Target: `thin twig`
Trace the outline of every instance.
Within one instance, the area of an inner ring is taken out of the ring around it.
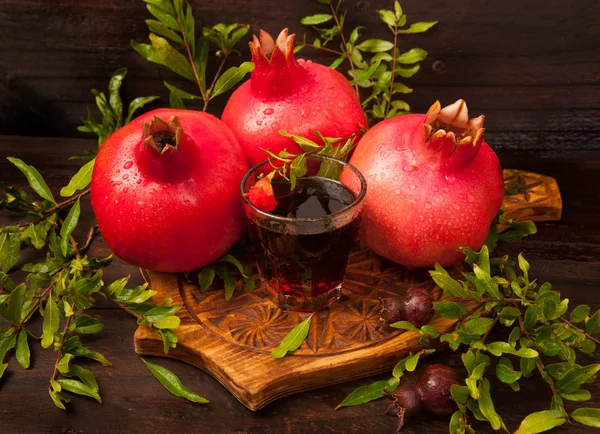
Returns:
[[[537,357],[536,363],[536,367],[542,376],[551,379],[545,382],[549,385],[554,396],[559,395],[559,393],[555,387],[554,383],[545,368],[545,366],[540,357]],[[568,423],[571,424],[571,418],[564,406],[562,402],[558,405],[560,405],[561,410],[566,418]]]
[[[480,340],[480,341],[484,345],[487,338],[491,332],[492,330],[499,320],[499,314],[498,316],[497,314],[492,323],[485,334],[484,334]]]
[[[60,210],[65,207],[73,203],[78,199],[90,193],[91,189],[89,188],[66,200],[55,205],[47,210],[42,211],[43,215],[38,218],[31,221],[24,222],[17,225],[19,227],[24,227],[33,224],[37,223],[55,212]]]
[[[208,97],[209,98],[205,98],[204,102],[203,111],[206,111],[210,100],[210,96],[224,66],[229,54],[228,52],[223,52],[223,58],[221,62],[209,88],[207,93]]]
[[[60,273],[54,277],[50,283],[40,295],[33,297],[36,301],[22,317],[17,329],[21,329],[24,323],[28,321],[31,315],[39,306],[47,296],[51,290],[61,274]]]
[[[345,54],[340,51],[335,50],[330,48],[321,46],[317,46],[313,44],[307,43],[302,43],[302,45],[318,50],[320,50],[328,52],[341,56]]]
[[[66,323],[64,328],[63,329],[62,337],[61,338],[59,347],[61,347],[64,342],[71,324],[73,317],[74,316],[69,316]],[[59,349],[57,356],[56,361],[55,359],[54,369],[50,380],[54,380],[55,379],[58,372],[57,365],[60,361],[62,358],[62,353]],[[50,385],[49,388],[50,390]]]
[[[193,71],[196,82],[201,94],[203,100],[206,101],[206,95],[203,90],[202,85],[202,81],[199,76],[196,67],[191,50],[190,44],[187,40],[186,34],[180,21],[179,17],[176,18],[178,25],[179,23],[180,32],[183,38],[184,46],[188,55],[188,59],[191,67]]]
[[[90,229],[88,233],[88,236],[84,245],[80,250],[81,253],[84,254],[90,246],[97,232],[95,231],[98,229],[98,225],[93,225]]]
[[[394,39],[392,51],[392,71],[391,75],[390,90],[389,98],[386,99],[386,109],[384,113],[384,119],[390,111],[394,85],[396,66],[396,53],[398,33],[398,23],[396,20],[394,30]]]
[[[600,344],[600,340],[594,337],[590,334],[586,332],[582,329],[575,325],[571,322],[563,317],[559,317],[560,320],[574,329],[582,331],[586,337],[587,338],[593,341],[598,344]]]
[[[356,71],[355,70],[350,53],[348,51],[348,45],[345,38],[343,33],[343,29],[340,23],[338,18],[336,9],[334,8],[333,4],[330,0],[329,3],[330,9],[339,31],[340,36],[343,44],[345,53],[344,53],[350,64],[351,69],[353,78],[355,91],[358,96],[360,96]]]

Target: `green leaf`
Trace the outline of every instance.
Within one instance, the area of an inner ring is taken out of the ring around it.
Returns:
[[[171,108],[185,110],[186,108],[181,97],[174,92],[170,92],[169,99],[169,103]]]
[[[104,366],[110,366],[113,364],[108,360],[101,354],[97,352],[92,351],[86,348],[82,345],[78,336],[72,336],[63,342],[63,348],[64,352],[72,353],[75,357],[85,357],[98,362]]]
[[[485,418],[489,421],[491,425],[494,430],[499,430],[502,426],[502,420],[495,410],[493,402],[490,393],[490,384],[487,378],[483,378],[478,388],[479,394],[478,402],[480,411]]]
[[[215,97],[226,92],[243,79],[246,74],[250,72],[254,69],[254,64],[251,62],[244,62],[238,67],[234,66],[225,71],[218,79],[210,95],[210,99]]]
[[[397,62],[404,64],[413,64],[419,62],[423,60],[427,57],[428,53],[424,50],[419,48],[414,48],[410,50],[399,55],[396,59]]]
[[[377,10],[378,13],[381,20],[386,24],[392,29],[396,26],[396,22],[397,22],[394,12],[387,10]]]
[[[76,394],[90,397],[96,400],[101,404],[102,402],[101,398],[97,391],[93,389],[84,383],[78,380],[68,379],[61,379],[55,380],[61,385],[62,389]]]
[[[271,352],[271,356],[278,359],[282,358],[290,351],[294,351],[300,347],[308,335],[311,326],[312,314],[296,326],[287,334],[278,347]]]
[[[49,389],[49,393],[53,402],[55,406],[59,408],[59,409],[66,410],[66,408],[63,402],[68,402],[68,400],[63,399],[59,393],[52,389]]]
[[[124,79],[127,74],[127,68],[120,68],[115,71],[111,77],[108,88],[109,94],[109,103],[116,118],[116,123],[115,127],[118,128],[122,126],[123,112],[123,106],[121,98],[119,93],[122,83]]]
[[[193,402],[200,403],[208,403],[208,400],[198,395],[183,385],[181,381],[177,376],[167,369],[163,367],[146,361],[147,360],[141,359],[156,379],[173,395],[177,397],[181,397]]]
[[[128,114],[125,120],[125,124],[129,123],[136,111],[144,106],[149,103],[158,99],[158,96],[147,96],[145,97],[138,97],[131,101],[128,107]]]
[[[593,376],[600,370],[600,364],[594,364],[583,367],[574,369],[555,383],[555,389],[562,393],[573,393],[579,390],[580,385]]]
[[[483,293],[498,299],[502,297],[499,290],[498,285],[494,279],[490,276],[489,272],[487,272],[476,264],[473,264],[473,270],[478,281],[481,286],[477,285],[479,290],[483,291]]]
[[[42,328],[43,332],[42,337],[41,344],[43,348],[48,348],[53,344],[54,340],[54,333],[56,333],[59,327],[60,323],[60,316],[58,307],[51,292],[46,304],[44,311],[44,316]]]
[[[567,400],[577,402],[581,402],[586,401],[591,399],[591,395],[590,391],[584,389],[580,389],[580,390],[574,393],[569,394],[565,393],[560,393],[561,397]]]
[[[585,327],[587,332],[591,334],[595,334],[600,333],[600,310],[597,310],[586,322]]]
[[[158,7],[151,3],[148,3],[146,6],[149,12],[156,18],[161,22],[172,29],[177,30],[179,29],[179,25],[175,17],[168,13],[164,10],[162,8]]]
[[[68,373],[70,369],[69,365],[70,361],[74,358],[74,354],[66,353],[60,360],[56,365],[57,370],[62,374]]]
[[[321,146],[314,142],[308,139],[301,136],[291,134],[281,130],[279,132],[280,136],[292,138],[294,142],[298,144],[304,152],[311,152],[317,150],[321,148]]]
[[[388,380],[380,380],[369,385],[361,386],[348,395],[336,408],[337,409],[343,407],[356,406],[385,397],[382,393],[384,389],[386,389],[388,385]]]
[[[6,318],[10,321],[16,326],[20,323],[22,316],[23,304],[23,300],[26,288],[24,284],[20,284],[12,291],[9,299],[8,306],[6,313]]]
[[[86,188],[90,183],[92,178],[92,174],[95,162],[95,158],[81,167],[76,174],[72,177],[67,186],[63,187],[60,191],[60,195],[64,197],[69,197],[73,195],[77,190],[82,190]]]
[[[122,278],[115,281],[110,284],[106,287],[105,286],[104,292],[106,296],[112,299],[119,297],[122,291],[125,287],[128,281],[128,277]]]
[[[398,321],[393,323],[392,324],[391,322],[390,327],[401,329],[418,332],[419,330],[418,328],[408,321]]]
[[[156,56],[161,59],[163,65],[166,66],[174,72],[191,81],[195,81],[195,75],[186,57],[174,48],[167,40],[152,33],[150,33],[149,37]]]
[[[333,16],[329,14],[314,14],[316,15],[306,16],[304,17],[300,20],[301,24],[306,25],[317,25],[325,23],[329,21],[333,18]]]
[[[36,193],[41,197],[55,204],[57,204],[49,188],[45,182],[43,178],[36,168],[25,163],[20,159],[12,157],[6,157],[12,163],[25,175],[27,180],[29,184]]]
[[[61,372],[64,376],[69,377],[76,377],[80,378],[83,382],[85,384],[93,390],[98,391],[99,388],[93,373],[89,370],[82,367],[74,364],[70,364],[68,372]],[[64,355],[68,356],[69,354]]]
[[[532,358],[521,358],[520,361],[520,366],[522,374],[522,375],[526,377],[530,377],[535,368],[535,360]]]
[[[436,284],[448,295],[459,298],[464,298],[468,296],[467,292],[460,283],[448,275],[444,270],[443,272],[439,271],[429,271],[430,275]]]
[[[201,98],[201,97],[185,91],[180,89],[164,80],[164,85],[173,93],[174,93],[183,99],[197,99]]]
[[[0,363],[0,377],[1,379],[5,371],[8,366],[8,363]]]
[[[453,399],[457,402],[461,404],[466,404],[468,399],[469,399],[470,394],[469,389],[468,387],[456,384],[451,385],[451,395]]]
[[[7,273],[16,265],[19,260],[19,256],[21,253],[21,236],[16,232],[5,232],[0,235],[0,265],[3,273]]]
[[[405,29],[401,29],[397,31],[401,34],[408,34],[421,33],[425,32],[434,26],[439,22],[435,21],[433,22],[419,22],[411,24],[409,28]]]
[[[570,317],[570,321],[574,323],[578,323],[584,321],[589,315],[590,311],[590,307],[587,305],[579,305],[571,312]]]
[[[373,52],[375,53],[380,52],[384,52],[390,50],[394,46],[392,42],[379,39],[370,39],[365,41],[355,46],[355,48],[362,51]]]
[[[407,358],[405,363],[406,371],[411,372],[415,370],[419,360],[420,356],[420,352],[417,353],[413,355],[412,355]]]
[[[143,317],[147,320],[151,322],[158,321],[166,317],[173,315],[178,312],[182,308],[179,306],[157,306],[143,313]]]
[[[529,415],[523,420],[514,434],[531,434],[544,432],[561,425],[566,422],[566,418],[561,410],[546,410],[538,412]]]
[[[149,20],[145,20],[149,30],[153,33],[160,36],[167,38],[174,42],[184,45],[184,42],[180,35],[165,24],[159,21],[155,20],[147,19]]]
[[[80,198],[78,198],[71,208],[65,219],[60,231],[61,239],[61,250],[64,256],[68,255],[67,254],[71,234],[78,224],[80,215]]]
[[[205,292],[213,283],[215,276],[215,268],[212,266],[205,266],[198,275],[198,280],[200,287],[200,292]]]
[[[19,333],[17,340],[16,349],[16,358],[18,362],[24,369],[28,369],[30,365],[30,350],[27,339],[28,339],[27,331],[23,328]]]
[[[540,313],[541,315],[541,310],[539,306],[535,305],[530,305],[527,309],[524,316],[524,329],[528,330],[532,329],[537,323]]]
[[[585,425],[597,428],[600,428],[600,409],[596,408],[578,408],[573,411],[570,416],[578,422]]]
[[[216,266],[215,269],[216,274],[224,281],[224,296],[227,301],[231,300],[235,291],[235,280],[229,271],[226,266]]]
[[[482,335],[486,333],[489,329],[493,321],[491,318],[472,318],[463,324],[463,328],[466,332],[478,335]]]
[[[157,321],[153,322],[153,326],[157,328],[164,329],[172,329],[177,328],[180,324],[180,318],[177,316],[169,316],[164,318]]]
[[[290,190],[294,190],[296,186],[296,182],[297,178],[304,176],[307,172],[307,165],[306,154],[301,154],[295,158],[290,165]]]
[[[522,374],[518,371],[514,371],[511,361],[505,357],[501,357],[496,367],[496,375],[499,380],[505,383],[510,384],[520,379]]]
[[[330,68],[335,70],[336,69],[346,60],[346,56],[344,55],[343,55],[339,57],[330,64],[329,67]]]

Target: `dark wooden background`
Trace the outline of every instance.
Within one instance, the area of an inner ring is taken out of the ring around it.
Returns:
[[[418,75],[406,82],[416,89],[407,99],[415,111],[423,111],[437,99],[446,104],[463,97],[474,114],[487,114],[487,139],[497,149],[600,149],[600,2],[593,0],[427,0],[402,0],[402,4],[410,22],[440,20],[439,25],[425,34],[409,35],[401,42],[404,48],[421,47],[430,52]],[[84,136],[75,129],[87,106],[93,106],[90,88],[105,89],[111,72],[124,65],[130,71],[124,87],[125,100],[141,95],[160,94],[161,100],[152,107],[168,105],[168,94],[162,83],[165,78],[186,86],[165,68],[145,61],[129,45],[129,40],[146,41],[148,32],[144,20],[150,17],[142,0],[0,0],[0,134],[69,137]],[[322,11],[324,7],[313,1],[276,0],[191,0],[198,25],[238,22],[251,24],[253,33],[262,27],[273,34],[286,27],[300,36],[312,30],[299,23],[300,17]],[[376,9],[392,7],[392,0],[347,0],[349,29],[358,24],[366,26],[371,37],[387,37],[387,28],[378,21]],[[306,48],[301,55],[324,62],[333,60]],[[227,98],[223,95],[209,110],[218,116]],[[249,52],[242,44],[242,58],[233,58],[234,62],[249,59]]]
[[[404,48],[422,47],[431,53],[417,76],[407,81],[416,91],[406,97],[415,111],[423,111],[437,98],[444,104],[465,97],[473,114],[486,113],[486,138],[499,152],[503,166],[541,172],[557,178],[564,198],[564,216],[560,223],[539,225],[539,233],[530,239],[503,247],[512,254],[523,250],[540,282],[548,280],[575,304],[589,303],[594,311],[600,307],[597,291],[600,278],[600,74],[600,3],[596,0],[428,0],[405,0],[401,2],[410,20],[440,20],[439,26],[425,34],[408,36]],[[169,104],[162,79],[186,86],[165,68],[147,62],[130,48],[129,40],[146,41],[147,31],[144,20],[150,17],[141,0],[0,0],[0,135],[41,136],[37,138],[0,136],[0,179],[24,188],[24,177],[4,159],[10,154],[38,167],[56,194],[81,163],[67,158],[94,146],[94,140],[62,139],[68,137],[85,137],[75,129],[87,106],[94,106],[90,88],[105,89],[111,73],[123,65],[130,70],[122,92],[126,101],[141,95],[161,95],[161,101],[152,107]],[[336,412],[332,409],[357,386],[390,376],[383,375],[332,386],[282,399],[255,413],[246,410],[216,380],[193,367],[176,361],[152,359],[177,373],[188,387],[207,397],[212,403],[202,407],[173,397],[153,379],[133,350],[134,321],[128,314],[110,304],[101,302],[90,314],[101,317],[106,330],[86,340],[86,345],[108,356],[115,364],[109,369],[86,363],[97,375],[104,400],[103,406],[84,398],[75,398],[68,413],[55,409],[46,392],[55,355],[34,345],[31,370],[21,370],[13,359],[0,385],[0,433],[158,432],[241,433],[393,433],[394,419],[382,415],[387,403],[380,401]],[[286,0],[191,0],[198,24],[239,21],[251,24],[254,32],[261,26],[273,34],[286,26],[301,36],[306,29],[298,23],[301,17],[323,10],[315,2]],[[546,408],[550,399],[544,382],[540,380],[523,380],[519,395],[494,381],[493,386],[497,408],[512,429],[529,413]],[[391,8],[392,0],[348,1],[348,26],[367,25],[371,37],[386,37],[385,30],[377,21],[376,8]],[[405,432],[447,433],[447,419],[421,415],[412,422]],[[141,280],[136,268],[118,260],[106,271],[107,282],[131,273],[133,283]],[[458,366],[461,362],[457,354],[439,353],[432,361]],[[575,434],[591,431],[579,425],[561,427],[557,432]],[[91,249],[94,256],[109,253],[100,237]],[[591,407],[600,407],[600,385],[593,384]],[[82,214],[83,228],[95,221],[87,205]],[[224,95],[210,109],[218,115],[226,100]],[[306,49],[302,54],[315,60],[331,61]],[[484,425],[477,425],[478,432],[490,432]],[[23,254],[21,264],[32,259]]]

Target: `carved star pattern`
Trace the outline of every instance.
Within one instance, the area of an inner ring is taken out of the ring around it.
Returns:
[[[293,320],[289,314],[279,309],[275,306],[263,303],[248,306],[248,307],[236,313],[229,321],[229,330],[233,339],[243,345],[260,348],[277,344],[288,334],[295,325]]]

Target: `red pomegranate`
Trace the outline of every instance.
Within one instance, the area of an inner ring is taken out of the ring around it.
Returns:
[[[360,141],[350,161],[367,178],[368,188],[361,223],[361,240],[378,254],[403,265],[416,267],[433,265],[437,262],[444,266],[459,262],[465,257],[457,248],[466,246],[477,250],[484,243],[491,223],[501,206],[504,193],[502,171],[496,154],[483,139],[483,116],[469,120],[466,103],[462,99],[443,109],[437,101],[426,114],[411,114],[386,120],[371,128]]]
[[[280,130],[314,140],[320,141],[314,132],[318,130],[324,137],[347,137],[368,126],[358,98],[349,82],[338,72],[322,65],[301,59],[297,61],[294,57],[294,34],[288,36],[288,30],[284,29],[279,35],[276,41],[266,32],[260,30],[260,41],[255,35],[250,47],[255,68],[251,73],[251,79],[240,86],[231,96],[221,118],[231,129],[240,143],[250,166],[265,160],[268,156],[262,149],[266,149],[276,154],[283,150],[293,154],[301,152],[299,147],[290,137],[284,137],[279,134]]]
[[[243,153],[231,131],[214,116],[201,112],[185,110],[160,109],[146,113],[115,132],[105,141],[96,158],[91,185],[91,202],[103,237],[116,255],[128,262],[145,268],[166,272],[181,272],[195,269],[217,260],[236,242],[245,230],[244,218],[239,193],[239,183],[248,168]]]

